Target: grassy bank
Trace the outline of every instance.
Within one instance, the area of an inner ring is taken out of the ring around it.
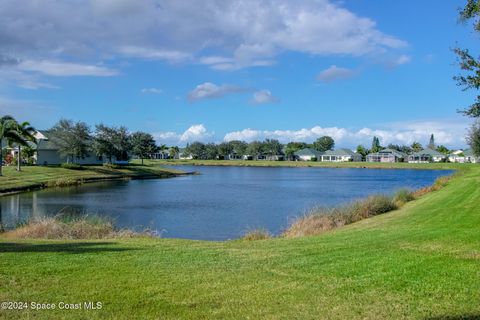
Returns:
[[[30,166],[22,167],[22,172],[17,172],[14,167],[3,167],[3,176],[0,176],[0,194],[9,192],[40,188],[80,184],[86,182],[116,179],[166,178],[171,177],[182,173],[180,171],[159,167],[161,166],[150,166],[133,165],[120,168],[115,168],[103,166],[86,166],[81,170],[73,170],[60,167],[47,166]]]
[[[450,163],[424,163],[420,164],[412,163],[381,163],[359,162],[333,162],[289,161],[270,161],[262,160],[258,161],[238,160],[172,160],[146,160],[145,163],[151,165],[182,165],[205,166],[237,166],[260,167],[303,167],[348,168],[368,168],[391,169],[421,169],[456,170],[475,165],[470,164]]]
[[[43,241],[0,238],[0,301],[17,301],[53,303],[66,302],[101,301],[103,308],[98,310],[0,310],[0,317],[8,319],[28,318],[111,319],[153,318],[172,319],[248,318],[287,319],[361,319],[477,319],[480,315],[480,230],[480,211],[478,204],[480,197],[480,166],[468,166],[461,176],[455,177],[442,189],[429,193],[393,212],[377,216],[315,236],[290,239],[278,238],[256,241],[215,242],[140,238],[87,241]]]

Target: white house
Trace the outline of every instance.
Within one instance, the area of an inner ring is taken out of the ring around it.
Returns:
[[[406,155],[401,152],[397,150],[387,148],[375,153],[368,154],[366,157],[366,161],[369,162],[385,162],[389,163],[398,162],[403,162],[406,157]]]
[[[320,158],[322,154],[321,152],[314,149],[309,148],[305,148],[295,152],[294,155],[295,159],[299,160],[300,161],[318,161]]]
[[[363,157],[359,154],[348,149],[338,149],[336,150],[329,150],[321,154],[320,158],[319,159],[320,161],[331,162],[361,162]]]

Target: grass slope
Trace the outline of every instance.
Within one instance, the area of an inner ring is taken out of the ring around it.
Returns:
[[[83,170],[74,170],[51,166],[28,166],[22,167],[22,171],[17,172],[14,167],[3,167],[3,176],[0,176],[0,193],[25,189],[68,184],[106,179],[137,178],[145,178],[150,177],[155,178],[170,177],[179,174],[179,171],[164,168],[157,166],[146,166],[134,165],[119,169],[117,169],[101,166],[85,166]]]
[[[11,319],[26,318],[45,319],[61,318],[70,319],[179,319],[244,318],[259,319],[383,319],[387,318],[400,319],[478,319],[480,314],[480,167],[471,166],[442,189],[409,203],[400,210],[372,218],[314,237],[252,241],[213,242],[164,239],[134,239],[103,241],[70,241],[0,240],[0,301],[70,302],[101,301],[104,307],[98,311],[77,310],[13,311],[0,310],[0,318]]]

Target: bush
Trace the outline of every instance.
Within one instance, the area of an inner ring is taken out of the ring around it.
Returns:
[[[93,239],[116,238],[120,237],[125,238],[135,237],[141,235],[129,230],[115,230],[113,222],[105,218],[93,215],[85,215],[78,217],[70,215],[58,215],[54,217],[46,217],[38,219],[34,219],[12,231],[5,233],[5,237],[12,238],[37,239]]]
[[[61,167],[65,169],[76,170],[83,170],[86,169],[82,166],[78,164],[72,163],[63,163],[62,162]]]
[[[302,217],[294,221],[283,234],[285,237],[296,237],[314,235],[364,219],[391,211],[397,209],[398,207],[391,197],[380,195],[375,195],[363,200],[356,201],[350,204],[330,209],[318,207],[313,209],[308,213]]]
[[[242,238],[244,240],[250,241],[263,240],[271,238],[272,236],[268,230],[264,229],[254,229],[256,230],[251,230],[247,232],[246,233]]]
[[[111,169],[120,169],[125,167],[125,165],[122,165],[110,163],[104,163],[103,166],[104,167]]]
[[[407,189],[399,189],[395,194],[393,200],[398,207],[399,205],[399,207],[410,201],[416,200],[415,199],[415,193]]]

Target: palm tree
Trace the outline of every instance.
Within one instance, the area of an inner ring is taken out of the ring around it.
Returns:
[[[32,142],[36,143],[36,139],[34,135],[36,131],[35,128],[32,127],[29,122],[25,122],[21,123],[17,123],[17,126],[16,130],[17,132],[24,141],[22,142],[15,141],[11,141],[12,143],[16,143],[18,148],[17,169],[17,171],[21,171],[21,146],[24,145],[28,146],[27,142],[29,141]]]
[[[26,145],[27,144],[25,140],[22,136],[18,131],[18,123],[13,117],[9,116],[4,116],[0,118],[0,176],[2,175],[3,161],[3,153],[2,144],[4,139],[6,139],[10,145],[13,142],[20,144]]]

